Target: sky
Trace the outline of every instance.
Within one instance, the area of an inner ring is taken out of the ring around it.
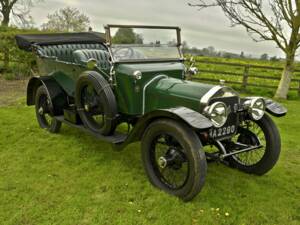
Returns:
[[[230,23],[221,10],[217,8],[201,10],[197,10],[197,8],[188,6],[187,2],[195,2],[195,0],[126,0],[57,0],[45,0],[33,6],[31,13],[37,26],[47,21],[47,13],[52,13],[56,10],[68,6],[77,8],[90,18],[93,30],[98,31],[104,31],[103,26],[106,24],[134,24],[155,25],[178,26],[182,28],[182,40],[186,40],[190,47],[194,47],[202,48],[210,46],[214,46],[218,50],[239,53],[242,51],[246,54],[250,54],[257,57],[266,52],[271,56],[275,55],[283,57],[282,52],[271,42],[254,42],[247,34],[244,28],[240,27],[231,28]]]

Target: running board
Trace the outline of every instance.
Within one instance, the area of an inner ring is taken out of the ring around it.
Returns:
[[[77,128],[95,136],[99,140],[108,142],[112,144],[121,144],[126,140],[127,136],[128,135],[119,132],[115,132],[113,135],[109,136],[105,136],[98,133],[92,131],[88,129],[82,125],[75,124],[67,120],[65,120],[64,116],[56,116],[55,119],[72,127]]]

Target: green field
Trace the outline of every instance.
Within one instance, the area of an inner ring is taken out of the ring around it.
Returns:
[[[141,164],[139,143],[130,145],[122,152],[114,152],[109,144],[100,141],[80,131],[64,126],[60,134],[50,134],[39,128],[35,120],[34,108],[25,106],[24,101],[14,106],[0,108],[0,224],[7,225],[24,224],[28,225],[57,224],[61,225],[70,224],[123,224],[160,224],[164,225],[173,224],[179,225],[186,224],[276,224],[285,225],[300,224],[300,142],[299,138],[300,126],[299,114],[300,108],[299,102],[295,101],[283,102],[289,109],[288,117],[276,120],[282,135],[282,153],[279,162],[271,172],[261,177],[246,174],[229,168],[222,164],[210,163],[208,169],[206,183],[202,191],[192,202],[186,203],[155,188],[148,181]]]

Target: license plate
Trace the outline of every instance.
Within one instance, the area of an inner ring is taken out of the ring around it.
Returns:
[[[214,128],[210,129],[209,133],[209,137],[213,139],[219,139],[224,137],[231,136],[236,133],[236,125],[230,125],[228,126],[224,126],[220,128]]]

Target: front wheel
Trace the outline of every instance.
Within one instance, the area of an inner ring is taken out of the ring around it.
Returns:
[[[237,168],[242,171],[253,174],[262,175],[266,173],[274,167],[279,158],[281,148],[281,144],[280,135],[276,126],[272,120],[268,115],[264,115],[261,120],[255,121],[250,120],[248,121],[244,121],[242,125],[238,128],[238,133],[235,138],[235,143],[242,144],[246,146],[256,146],[260,145],[261,148],[254,150],[238,154],[227,158],[228,161],[231,166]]]
[[[203,152],[201,143],[195,132],[182,123],[168,119],[160,119],[149,125],[145,132],[141,141],[142,157],[145,170],[151,183],[155,186],[186,201],[189,201],[199,193],[204,184],[206,174],[207,166],[204,152]]]

